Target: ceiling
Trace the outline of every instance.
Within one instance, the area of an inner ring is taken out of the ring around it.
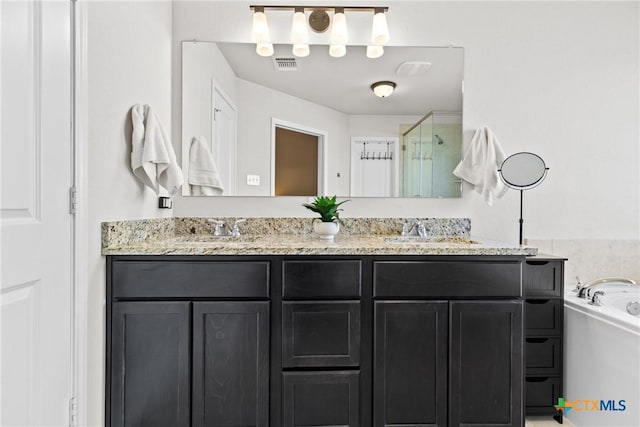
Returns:
[[[260,57],[255,52],[255,45],[247,43],[217,43],[237,77],[352,115],[423,115],[430,111],[462,111],[463,49],[451,47],[385,47],[385,55],[376,59],[366,58],[366,46],[347,46],[347,54],[341,58],[329,57],[327,45],[310,45],[310,55],[304,58],[296,58],[291,56],[291,45],[275,45],[275,55],[295,58],[298,66],[298,71],[277,71],[271,57]],[[398,67],[406,61],[426,61],[432,64],[430,70],[423,75],[411,76],[401,76],[397,74]],[[370,88],[370,84],[381,80],[391,80],[397,84],[396,91],[387,98],[377,98]]]

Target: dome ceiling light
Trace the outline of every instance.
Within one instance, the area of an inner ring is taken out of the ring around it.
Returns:
[[[396,83],[391,81],[379,81],[372,84],[371,88],[375,95],[382,98],[385,98],[392,94],[396,87]]]

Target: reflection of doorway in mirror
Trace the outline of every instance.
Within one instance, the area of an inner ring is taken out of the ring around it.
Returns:
[[[326,132],[312,129],[291,123],[272,119],[272,158],[271,196],[314,196],[324,194],[325,182],[324,164],[326,140]]]
[[[382,197],[399,196],[398,161],[398,145],[399,138],[395,137],[351,137],[351,184],[350,197]]]
[[[213,81],[212,88],[212,136],[211,151],[217,164],[220,178],[223,186],[225,190],[223,195],[235,195],[236,143],[236,137],[237,133],[236,126],[236,109],[219,85]]]

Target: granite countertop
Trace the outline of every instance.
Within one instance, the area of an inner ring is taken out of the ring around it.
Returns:
[[[228,236],[220,237],[212,236],[206,218],[171,218],[173,219],[130,221],[103,223],[102,255],[503,255],[535,256],[538,249],[478,238],[470,237],[470,221],[466,219],[425,219],[430,236],[420,241],[401,238],[396,230],[404,219],[382,219],[378,222],[373,219],[353,220],[343,228],[333,241],[320,240],[310,229],[308,219],[277,219],[248,221],[245,234],[237,238]]]

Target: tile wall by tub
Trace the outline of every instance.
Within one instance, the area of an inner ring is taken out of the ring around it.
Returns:
[[[526,244],[538,248],[540,253],[551,254],[568,258],[565,268],[565,287],[570,288],[576,284],[576,275],[584,283],[601,277],[624,277],[632,279],[640,284],[640,240],[584,239],[527,239]]]

